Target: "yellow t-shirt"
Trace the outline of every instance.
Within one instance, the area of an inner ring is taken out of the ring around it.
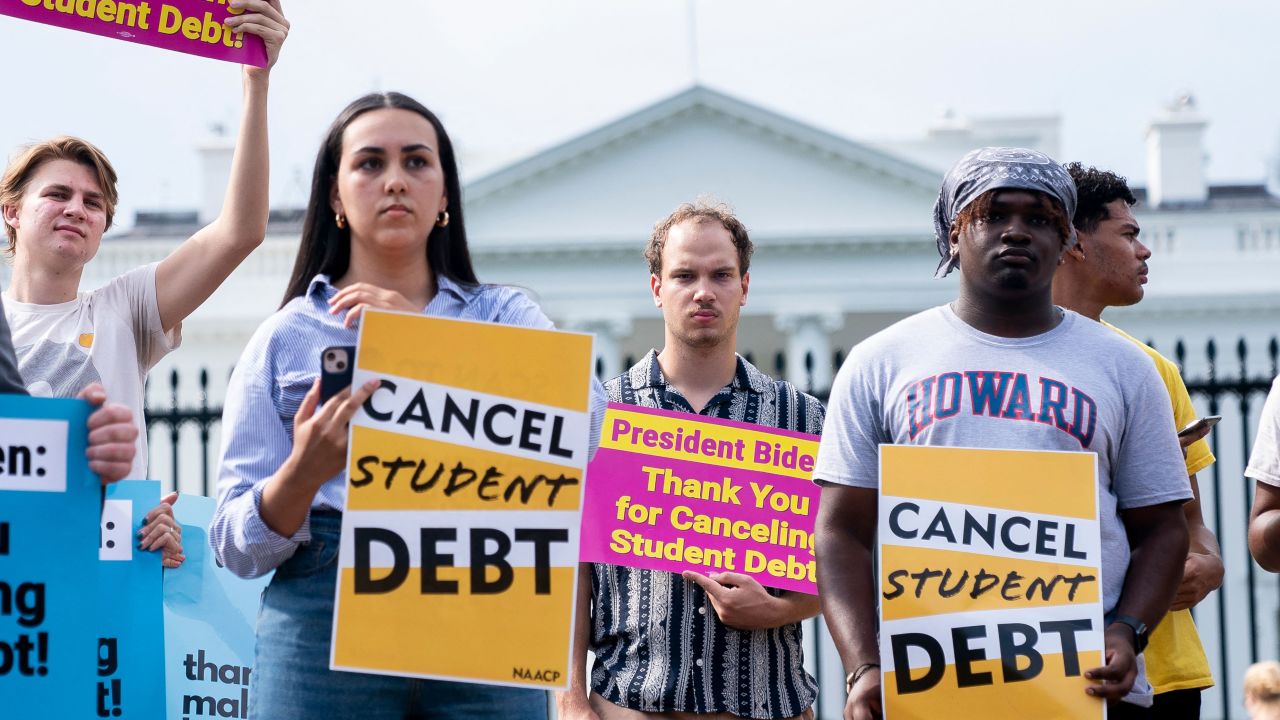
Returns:
[[[1152,632],[1145,654],[1147,676],[1156,694],[1177,690],[1211,687],[1214,683],[1208,661],[1189,609],[1168,613]],[[1196,413],[1176,364],[1145,344],[1116,327],[1103,321],[1106,326],[1138,345],[1152,358],[1165,384],[1171,400],[1176,429],[1180,429],[1196,419]],[[1215,460],[1206,440],[1202,439],[1187,448],[1186,461],[1188,476],[1193,475],[1211,465]]]

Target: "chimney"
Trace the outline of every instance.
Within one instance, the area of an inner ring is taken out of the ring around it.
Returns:
[[[216,123],[210,126],[210,135],[196,147],[200,157],[200,204],[198,210],[198,221],[202,227],[213,221],[221,211],[226,190],[229,183],[235,140],[230,137],[221,123]]]
[[[972,128],[968,119],[960,115],[952,107],[943,107],[927,130],[927,136],[931,139],[968,139],[972,132]]]
[[[1152,208],[1168,204],[1203,203],[1208,199],[1208,188],[1205,170],[1206,156],[1203,145],[1203,136],[1207,121],[1197,110],[1195,100],[1189,93],[1180,97],[1152,122],[1147,131],[1147,199]]]

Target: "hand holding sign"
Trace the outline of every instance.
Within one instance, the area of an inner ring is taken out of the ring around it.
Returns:
[[[91,414],[88,421],[89,441],[87,452],[90,468],[100,477],[102,484],[109,484],[125,478],[131,469],[136,452],[137,427],[133,423],[132,415],[127,407],[117,404],[106,404],[106,392],[100,384],[92,383],[76,396],[100,408]]]
[[[162,550],[162,566],[170,569],[179,567],[185,559],[181,538],[181,525],[177,523],[172,509],[179,496],[179,492],[173,492],[162,499],[161,503],[149,511],[139,532],[140,537],[139,548],[143,550]]]
[[[843,714],[844,720],[879,720],[884,716],[881,704],[881,677],[879,668],[870,668],[860,676],[849,692]]]
[[[693,571],[683,571],[684,579],[694,582],[705,591],[718,617],[725,625],[747,631],[767,629],[781,626],[789,620],[783,617],[786,611],[786,602],[769,594],[761,584],[751,577],[740,573],[729,572],[713,573],[709,576]]]
[[[233,15],[225,20],[225,25],[233,30],[246,32],[262,38],[266,51],[266,65],[260,68],[250,65],[245,66],[246,73],[251,77],[258,76],[266,76],[277,61],[281,48],[287,36],[290,26],[281,9],[280,0],[231,0],[230,5],[234,11],[248,11],[241,15]]]
[[[1106,630],[1104,636],[1106,665],[1086,672],[1085,677],[1097,683],[1086,689],[1089,694],[1114,702],[1120,701],[1132,688],[1137,675],[1137,661],[1134,648],[1131,627],[1113,622]]]

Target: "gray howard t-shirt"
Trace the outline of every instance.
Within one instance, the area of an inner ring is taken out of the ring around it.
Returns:
[[[905,319],[857,345],[842,366],[833,385],[814,476],[821,481],[875,489],[878,485],[878,446],[883,443],[1003,449],[1094,452],[1098,460],[1104,610],[1110,613],[1119,599],[1131,552],[1118,511],[1192,498],[1166,389],[1149,357],[1128,339],[1067,309],[1059,326],[1043,334],[1026,338],[1004,338],[985,334],[964,323],[946,304]]]

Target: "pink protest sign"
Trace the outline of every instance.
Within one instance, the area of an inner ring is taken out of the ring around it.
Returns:
[[[684,413],[664,411],[610,403],[597,455],[588,467],[582,525],[581,560],[663,571],[735,572],[749,575],[765,586],[816,594],[813,531],[820,491],[811,481],[818,442],[817,436]]]
[[[230,30],[222,20],[244,11],[233,11],[226,0],[168,0],[164,2],[113,0],[0,0],[0,14],[45,24],[209,58],[262,67],[266,62],[266,49],[260,37]]]

